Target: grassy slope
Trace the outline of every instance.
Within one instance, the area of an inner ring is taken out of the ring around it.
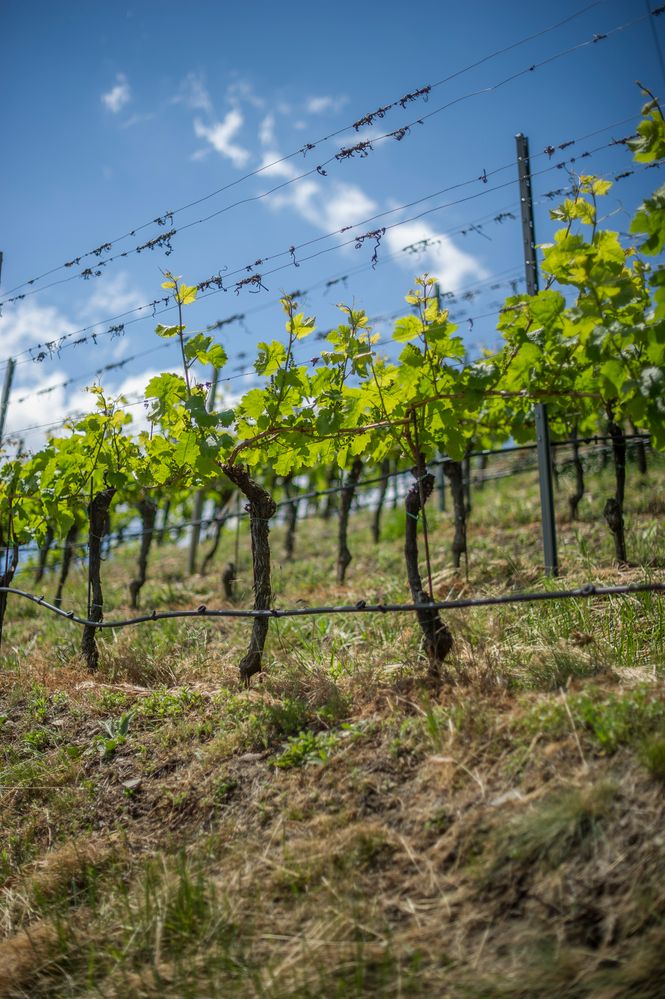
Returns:
[[[450,614],[456,640],[448,681],[438,694],[423,684],[418,635],[410,616],[299,618],[272,623],[265,674],[249,692],[238,688],[235,668],[249,632],[246,622],[170,622],[104,635],[101,672],[91,680],[76,657],[79,631],[27,604],[11,603],[0,686],[0,766],[1,996],[326,997],[336,996],[583,997],[660,997],[665,926],[665,690],[665,610],[659,597],[637,596],[481,609]],[[475,493],[468,584],[449,569],[450,519],[430,512],[436,596],[546,585],[535,567],[541,554],[533,476],[496,482]],[[356,514],[349,585],[343,590],[331,583],[336,523],[317,520],[301,525],[294,563],[281,563],[282,528],[273,530],[277,604],[404,599],[400,511],[389,511],[382,546],[371,546],[366,514]],[[612,566],[609,534],[594,518],[609,490],[609,480],[593,477],[579,524],[560,529],[565,584],[664,577],[653,561],[665,557],[663,462],[644,482],[629,471],[628,551],[643,564],[621,571]],[[218,575],[183,580],[184,550],[161,549],[144,592],[143,606],[220,606]],[[133,557],[122,553],[108,563],[108,614],[124,610]],[[85,606],[81,577],[70,588],[65,606]],[[217,564],[232,556],[234,540],[230,534]],[[564,479],[558,501],[563,511],[569,484]],[[246,577],[238,600],[250,600]]]

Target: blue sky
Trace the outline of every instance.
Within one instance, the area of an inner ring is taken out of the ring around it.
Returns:
[[[150,375],[178,363],[176,349],[160,349],[150,308],[127,316],[124,336],[109,335],[110,318],[158,298],[164,268],[193,283],[220,272],[232,290],[204,296],[186,315],[191,329],[244,313],[218,332],[230,355],[225,392],[234,394],[253,381],[249,369],[257,341],[284,336],[278,298],[283,291],[309,290],[301,304],[325,329],[337,322],[336,302],[356,303],[373,315],[390,315],[401,306],[415,274],[428,270],[438,277],[472,352],[495,341],[492,313],[523,273],[519,212],[514,133],[528,134],[532,157],[537,237],[543,243],[552,235],[546,192],[569,185],[568,171],[555,165],[577,155],[571,169],[612,177],[633,167],[628,151],[620,144],[578,157],[630,132],[642,102],[635,80],[665,93],[653,30],[665,47],[665,17],[646,19],[647,0],[565,0],[557,4],[507,2],[338,3],[334,5],[215,2],[108,4],[5,0],[2,9],[5,154],[2,158],[2,299],[24,282],[108,241],[114,244],[100,259],[129,250],[176,227],[169,256],[163,246],[118,258],[87,281],[77,276],[95,257],[17,291],[38,293],[4,306],[0,326],[0,369],[8,355],[19,355],[7,430],[53,421],[90,404],[84,389],[99,368],[127,361],[101,375],[102,385],[136,400]],[[618,182],[603,207],[607,226],[625,231],[637,203],[660,183],[657,171],[640,171]],[[95,323],[97,335],[36,362],[24,351]],[[350,126],[362,116],[452,74],[457,76],[356,131]],[[569,17],[570,21],[460,74],[470,64]],[[266,290],[232,289],[240,278],[287,265],[262,279]],[[375,240],[343,243],[383,225],[392,225],[379,242],[376,267],[370,266]],[[335,153],[364,139],[373,142],[366,155],[334,160]],[[196,220],[289,181],[280,191],[222,212],[204,223]],[[288,249],[348,225],[354,228],[295,252],[296,268]],[[177,212],[165,226],[149,225],[122,242],[115,239],[169,211]],[[316,146],[243,181],[244,176],[310,143]],[[543,150],[626,120],[549,156]],[[608,32],[609,37],[559,57],[560,52]],[[284,255],[249,272],[244,267],[277,252]],[[467,199],[412,221],[410,216],[463,198]],[[40,431],[22,434],[29,448],[39,444]],[[232,183],[226,190],[182,211],[175,211]],[[307,341],[300,356],[312,357],[320,345]],[[411,125],[402,139],[378,137]],[[375,328],[388,338],[390,321],[379,320]],[[412,209],[394,210],[422,198]]]

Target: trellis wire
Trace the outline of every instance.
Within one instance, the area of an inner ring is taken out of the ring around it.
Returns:
[[[57,354],[66,347],[86,343],[89,337],[97,343],[97,338],[107,334],[113,334],[120,329],[124,332],[125,326],[144,321],[150,317],[145,314],[118,326],[111,325],[107,329],[96,332],[89,332],[97,326],[102,326],[110,321],[106,319],[93,324],[89,327],[84,327],[71,333],[66,333],[57,340],[47,344],[38,344],[34,347],[30,347],[18,353],[16,358],[29,353],[30,357],[17,363],[26,363],[30,360],[35,361],[42,361],[47,357],[51,357]],[[438,211],[456,204],[471,200],[504,187],[511,186],[512,181],[494,188],[490,188],[473,195],[442,205],[437,205],[409,218],[393,223],[374,233],[366,233],[360,237],[354,236],[349,240],[342,242],[335,246],[326,247],[300,259],[302,263],[355,242],[357,247],[366,237],[378,238],[379,243],[386,231],[396,228],[406,223]],[[172,311],[176,307],[168,305],[156,312],[156,307],[165,301],[161,299],[156,299],[151,302],[115,316],[110,320],[120,319],[133,313],[152,308],[152,317],[156,318]],[[216,295],[223,291],[228,291],[221,282],[217,284],[217,279],[210,278],[198,284],[196,288],[205,288],[205,292],[198,297],[202,299],[208,298],[212,295]],[[252,276],[261,282],[262,278],[294,266],[291,262],[273,268],[262,275],[256,274]],[[557,163],[537,173],[545,173],[549,170],[555,169],[565,164]],[[647,165],[644,169],[649,169],[662,166],[661,162]],[[469,321],[484,318],[485,315],[479,316],[469,317]],[[225,382],[239,376],[234,375],[220,380]],[[609,145],[621,144],[624,140],[614,140]],[[218,286],[210,288],[211,283]],[[76,341],[70,338],[77,336]],[[344,228],[354,228],[353,225]],[[585,152],[582,156],[590,155]],[[59,426],[60,422],[52,425]],[[494,313],[487,313],[486,315],[491,315]],[[318,240],[311,240],[310,243]],[[261,284],[261,288],[266,287]],[[256,291],[261,290],[256,287]],[[332,233],[327,235],[336,235]],[[33,356],[35,351],[38,352]],[[376,247],[374,255],[376,255]]]
[[[261,273],[255,272],[229,286],[224,286],[221,272],[197,283],[195,287],[206,293],[199,296],[199,300],[230,290],[238,292],[246,287],[255,293],[266,287],[261,283],[264,278],[294,266],[291,252],[362,226],[385,216],[426,201],[443,193],[465,185],[485,180],[482,191],[435,206],[374,231],[355,235],[351,238],[301,257],[297,265],[352,244],[360,248],[368,238],[380,241],[386,232],[431,214],[512,186],[516,182],[512,180],[491,187],[487,186],[485,177],[499,171],[497,169],[448,187],[396,208],[391,208],[350,225],[292,246],[287,249],[258,259],[252,264],[242,266],[225,275],[254,271],[255,265],[279,256],[290,255],[289,261]],[[74,346],[108,334],[121,334],[127,325],[152,317],[156,318],[172,311],[176,307],[168,304],[169,297],[165,296],[63,335],[51,343],[35,345],[16,354],[16,358],[29,355],[32,360],[42,360],[51,354],[59,352],[65,345]],[[600,150],[623,144],[627,141],[625,137],[610,142],[532,173],[534,177],[565,167]],[[148,313],[133,320],[114,325],[117,321],[139,312]],[[660,167],[660,163],[645,165],[644,170]],[[107,330],[92,332],[95,328],[108,324]],[[579,140],[560,143],[558,148],[565,147]],[[79,339],[70,342],[75,336]]]
[[[140,539],[145,533],[180,533],[191,526],[210,527],[217,523],[217,518],[213,517],[184,521],[162,527],[156,527],[148,531],[119,532],[104,536],[109,545],[104,561],[128,542]],[[538,466],[531,463],[473,479],[472,484],[477,486],[509,478],[515,475],[532,473]],[[224,520],[235,520],[234,539],[235,565],[237,574],[239,562],[240,526],[242,520],[250,516],[249,511],[240,509],[239,502],[235,511],[226,515]],[[337,486],[315,492],[305,493],[293,498],[279,501],[275,504],[278,510],[294,502],[299,502],[339,493],[343,487]],[[383,476],[359,482],[356,488],[373,486],[391,478],[397,480],[412,473],[410,468],[390,472]],[[365,512],[372,509],[372,504],[363,502],[360,497],[356,497],[355,510]],[[87,561],[87,553],[72,556],[72,564],[85,565]],[[601,454],[603,449],[599,444],[591,453],[584,456],[584,462]],[[34,569],[34,562],[17,568],[15,576]],[[559,473],[565,474],[572,465],[572,458],[559,465]],[[62,563],[56,560],[44,567],[49,573],[61,567]],[[336,531],[316,535],[321,540],[330,540],[336,537]],[[88,540],[72,543],[71,548],[84,549],[88,547]],[[24,548],[21,553],[28,555],[39,554],[39,548]],[[65,551],[65,546],[50,546],[49,552]],[[475,452],[472,454],[502,454],[501,449],[494,452]],[[449,459],[444,459],[429,464],[441,464]],[[628,443],[637,444],[641,441],[635,440]],[[308,519],[313,514],[307,514],[304,519]],[[397,493],[403,499],[405,493]],[[562,445],[570,442],[555,442]],[[4,548],[5,557],[9,550]]]
[[[322,143],[352,128],[357,132],[363,125],[371,125],[375,118],[383,118],[388,111],[398,106],[404,107],[421,96],[426,100],[432,90],[479,66],[492,59],[570,22],[598,5],[601,0],[595,0],[589,4],[549,26],[493,52],[471,64],[430,85],[421,86],[370,113],[360,117],[351,124],[328,134],[312,142],[308,142],[298,149],[239,178],[210,193],[174,210],[170,210],[111,241],[104,241],[98,247],[80,254],[66,263],[53,268],[10,289],[9,295],[23,287],[32,285],[50,274],[79,262],[84,258],[94,256],[99,260],[101,254],[117,243],[152,225],[163,227],[173,220],[174,215],[203,202],[242,182],[300,154],[305,154]],[[547,64],[562,56],[594,44],[641,22],[660,15],[664,8],[660,7],[642,16],[625,23],[605,33],[595,33],[590,39],[554,54],[540,63],[535,63],[492,86],[456,99],[449,104],[455,104],[483,93],[490,93],[509,82],[535,70],[538,66]],[[445,105],[411,123],[417,124],[450,106]],[[409,125],[388,134],[394,136],[399,132],[405,135]]]
[[[158,352],[178,347],[177,341],[171,340],[124,358],[120,361],[109,363],[85,374],[73,376],[63,381],[35,390],[24,393],[15,401],[20,404],[31,398],[43,397],[77,382],[99,377],[106,373],[125,368],[130,362]],[[447,292],[445,297],[451,301],[470,301],[488,291],[495,291],[502,287],[513,287],[523,283],[523,278],[517,274],[517,268],[513,267],[490,275],[482,280],[463,287],[457,293]],[[276,300],[241,313],[237,313],[206,326],[207,333],[235,322],[242,323],[246,317],[275,304]],[[319,281],[313,287],[289,293],[295,298],[304,298],[322,284],[331,285],[347,280],[349,276],[370,266],[363,263],[340,277],[330,280]],[[406,245],[382,260],[391,259],[409,251],[416,253],[427,248],[416,243]],[[392,318],[403,313],[405,309],[401,308],[394,313],[371,316],[370,321],[377,322]],[[253,367],[231,376],[224,377],[220,381],[225,382],[256,373]],[[467,316],[462,312],[459,317],[468,323],[486,316]],[[48,425],[38,425],[34,427],[21,428],[13,433],[19,433],[41,428]],[[70,414],[57,424],[47,424],[51,426],[59,426],[76,414]],[[466,222],[467,232],[479,224]],[[422,244],[435,245],[437,240],[422,240]],[[196,334],[186,334],[183,339],[187,342]],[[505,273],[516,273],[512,278],[504,278]],[[32,359],[28,358],[18,364],[31,363]],[[450,318],[455,321],[457,312]]]
[[[163,527],[157,526],[146,531],[131,531],[106,535],[107,540],[113,541],[118,540],[120,544],[142,538],[145,534],[176,533],[190,527],[200,527],[204,529],[214,526],[220,518],[212,516],[177,522]],[[290,498],[277,501],[275,506],[278,510],[294,503],[321,498],[342,492],[345,486],[334,486],[319,490],[304,492]],[[468,457],[492,457],[530,451],[536,448],[536,444],[525,444],[490,450],[481,450],[469,452]],[[410,467],[390,471],[382,475],[358,481],[356,489],[367,488],[391,480],[413,474]],[[489,482],[534,470],[535,465],[530,464],[509,469],[495,474],[485,475],[482,480],[475,480],[477,486],[482,481]],[[605,434],[577,438],[580,446],[595,447],[592,456],[602,451],[602,443],[612,440]],[[624,439],[630,447],[650,443],[650,434],[625,434]],[[227,515],[225,519],[238,521],[249,517],[249,513],[238,506],[237,510]],[[438,467],[446,464],[451,459],[444,457],[428,461],[427,467]],[[564,447],[573,445],[573,440],[553,441],[551,447]],[[88,541],[80,541],[68,546],[74,548],[87,548]],[[23,548],[23,554],[34,554],[40,552],[40,548]],[[50,546],[50,552],[64,551],[66,546]]]

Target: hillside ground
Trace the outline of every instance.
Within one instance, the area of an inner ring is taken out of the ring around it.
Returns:
[[[103,633],[100,670],[91,677],[78,657],[79,628],[10,597],[0,676],[0,996],[36,999],[74,997],[264,997],[274,999],[355,996],[556,999],[655,999],[662,995],[665,930],[665,606],[660,595],[646,594],[461,610],[445,614],[456,640],[440,690],[428,685],[415,621],[407,614],[319,616],[271,621],[264,671],[247,691],[238,684],[237,666],[250,633],[247,621],[170,621]],[[538,499],[533,472],[526,472],[473,489],[468,575],[450,568],[451,514],[428,511],[436,597],[554,587],[542,574]],[[402,550],[403,512],[388,506],[380,546],[371,543],[368,512],[352,514],[352,562],[345,588],[334,585],[336,521],[310,517],[299,526],[294,561],[283,560],[283,526],[272,530],[276,606],[407,600]],[[629,569],[613,565],[611,540],[600,511],[612,488],[609,472],[592,468],[579,522],[564,522],[570,479],[563,474],[557,498],[563,586],[665,578],[665,462],[653,454],[645,478],[629,466],[626,515]],[[143,608],[223,607],[220,575],[236,544],[231,530],[209,575],[185,577],[186,551],[175,544],[155,551],[142,597]],[[127,545],[105,564],[107,617],[125,616],[136,551]],[[237,606],[251,604],[248,539],[243,526]],[[66,591],[65,608],[85,608],[85,581],[79,568]],[[56,584],[49,576],[40,590],[50,595]],[[15,581],[30,590],[27,571]]]

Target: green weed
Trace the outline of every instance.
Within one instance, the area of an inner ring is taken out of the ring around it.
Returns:
[[[273,766],[283,769],[288,769],[302,766],[306,764],[316,764],[321,765],[328,762],[333,751],[339,740],[337,733],[305,731],[287,741],[286,748],[278,755],[273,757],[270,761]]]
[[[330,758],[339,747],[342,740],[356,738],[368,730],[367,724],[358,723],[342,725],[340,729],[332,731],[316,732],[308,730],[303,731],[288,740],[285,747],[281,753],[273,757],[270,761],[272,765],[281,769],[288,769],[309,764],[323,765],[329,762]]]
[[[126,743],[130,725],[134,716],[134,712],[125,712],[117,719],[108,719],[102,722],[101,726],[104,734],[96,736],[96,743],[103,760],[108,760],[115,754],[116,750]]]
[[[592,688],[567,697],[567,705],[577,730],[585,734],[596,747],[606,753],[613,753],[622,745],[633,744],[643,738],[656,727],[665,724],[665,702],[658,697],[650,687],[641,686],[634,689],[619,693],[608,693]],[[518,724],[529,736],[541,732],[553,738],[562,737],[570,732],[570,718],[564,702],[560,699],[544,702],[525,714]]]
[[[44,751],[52,742],[51,734],[44,728],[32,730],[26,733],[23,740],[26,745],[31,751],[39,753]]]
[[[163,689],[154,691],[139,701],[135,710],[136,714],[145,718],[173,718],[183,716],[186,712],[199,708],[204,702],[203,696],[197,692],[184,687],[174,691]]]

